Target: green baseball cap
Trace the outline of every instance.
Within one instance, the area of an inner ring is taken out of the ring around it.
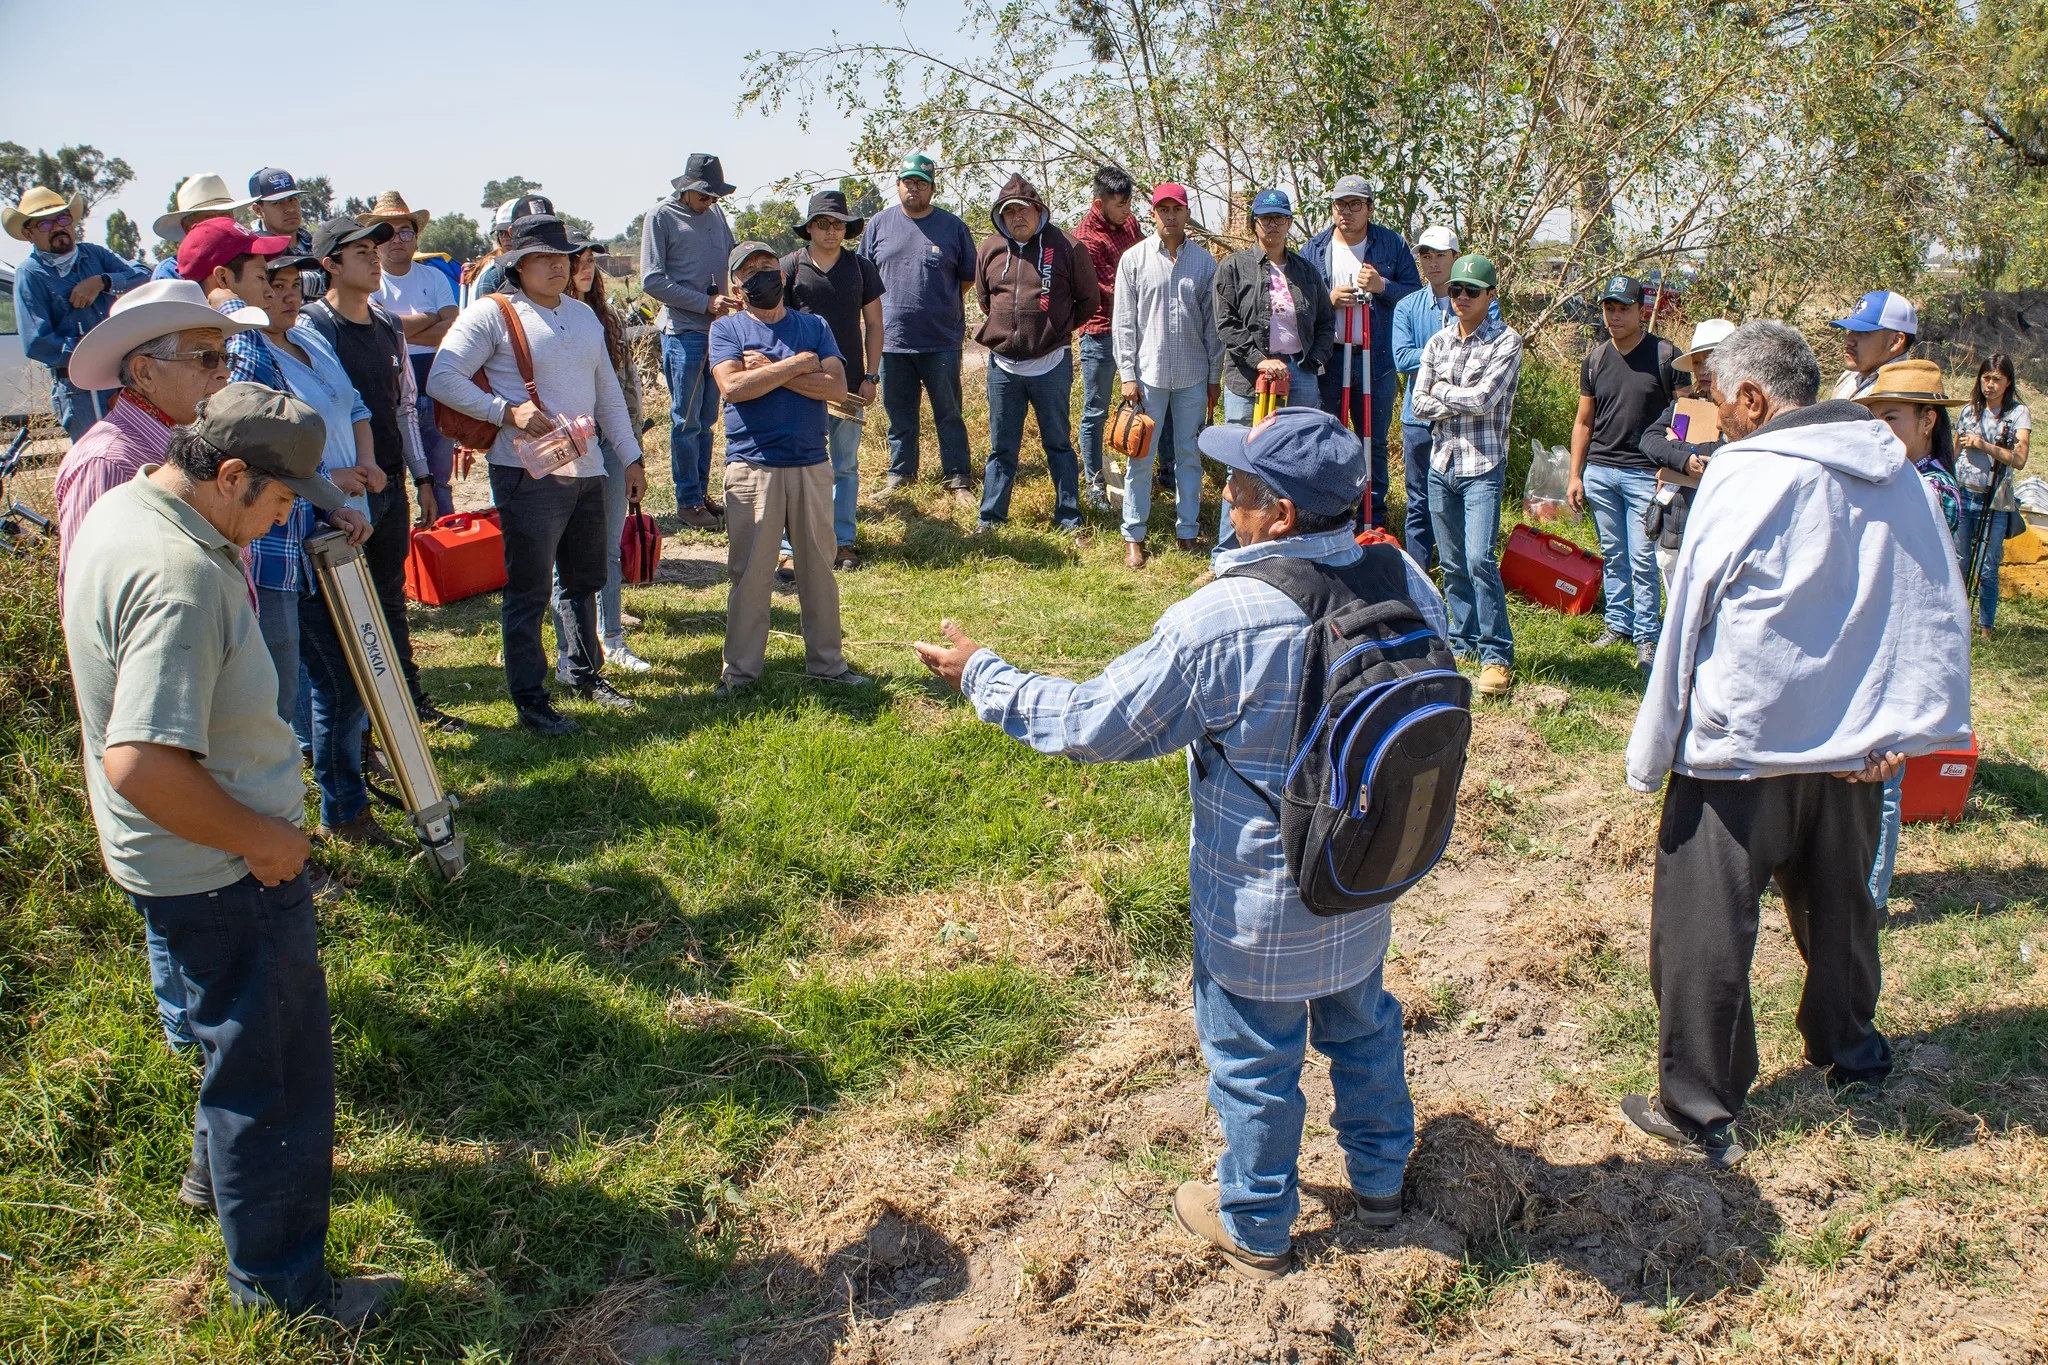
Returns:
[[[1453,264],[1448,283],[1474,285],[1489,289],[1497,288],[1497,270],[1488,257],[1474,253],[1459,257]]]
[[[321,466],[326,434],[325,423],[317,411],[297,398],[254,382],[234,382],[200,403],[194,425],[197,435],[223,455],[242,459],[252,471],[281,479],[296,494],[324,510],[333,511],[345,506],[346,496],[322,474]]]
[[[920,153],[914,153],[907,156],[900,165],[897,174],[898,179],[922,179],[929,183],[935,184],[936,163],[929,157]]]

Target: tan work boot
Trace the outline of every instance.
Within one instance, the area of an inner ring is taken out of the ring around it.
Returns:
[[[319,825],[316,831],[317,836],[325,840],[344,843],[359,847],[371,847],[398,851],[403,846],[383,829],[371,811],[367,807],[354,819],[335,826]]]
[[[1509,667],[1498,664],[1486,664],[1481,669],[1476,687],[1477,692],[1482,696],[1495,698],[1507,696],[1513,689],[1513,674]]]
[[[1261,1256],[1250,1253],[1237,1246],[1222,1224],[1218,1210],[1219,1193],[1217,1185],[1189,1180],[1178,1187],[1172,1201],[1176,1219],[1183,1230],[1218,1249],[1229,1267],[1242,1278],[1257,1282],[1272,1281],[1286,1275],[1291,1267],[1291,1252],[1276,1256]]]

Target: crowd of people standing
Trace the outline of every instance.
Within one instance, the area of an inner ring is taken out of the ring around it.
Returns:
[[[1190,748],[1195,1015],[1227,1144],[1216,1182],[1182,1186],[1176,1216],[1252,1279],[1285,1273],[1294,1216],[1306,1045],[1329,1053],[1352,1192],[1370,1224],[1395,1221],[1415,1125],[1401,1063],[1400,1010],[1381,985],[1387,916],[1314,916],[1291,878],[1269,789],[1286,776],[1303,671],[1304,611],[1269,575],[1332,574],[1393,604],[1475,670],[1482,697],[1512,689],[1515,645],[1496,554],[1523,340],[1503,316],[1497,267],[1438,224],[1409,244],[1375,219],[1373,187],[1352,175],[1330,187],[1331,225],[1296,251],[1290,195],[1262,189],[1248,203],[1252,243],[1219,259],[1192,237],[1187,188],[1154,184],[1146,233],[1128,173],[1104,166],[1071,233],[1021,173],[995,191],[985,237],[933,201],[939,168],[920,154],[898,167],[897,203],[864,220],[836,190],[811,196],[792,253],[736,238],[718,203],[734,191],[717,156],[696,153],[643,223],[641,284],[656,301],[678,521],[728,538],[729,597],[718,693],[734,696],[762,678],[774,582],[795,584],[808,676],[837,687],[870,686],[844,655],[836,574],[858,568],[859,435],[877,402],[888,424],[888,489],[917,479],[922,405],[931,404],[943,483],[989,534],[1009,520],[1026,415],[1035,417],[1062,531],[1109,497],[1104,432],[1116,402],[1155,419],[1153,451],[1125,469],[1120,525],[1128,565],[1145,565],[1153,484],[1172,494],[1177,548],[1199,551],[1203,454],[1227,467],[1211,581],[1165,615],[1153,637],[1088,684],[1019,671],[954,627],[919,654],[987,719],[1042,751],[1116,762]],[[424,691],[406,626],[404,568],[413,526],[449,512],[457,447],[483,453],[504,539],[503,664],[519,725],[550,738],[577,729],[549,692],[543,620],[556,619],[555,677],[567,694],[621,713],[636,705],[611,679],[648,668],[626,645],[619,531],[645,489],[639,385],[591,243],[534,193],[502,208],[490,259],[453,280],[416,251],[428,214],[387,190],[367,212],[306,225],[291,174],[267,166],[236,199],[217,175],[188,179],[157,230],[176,249],[154,273],[79,240],[83,204],[39,188],[6,213],[6,229],[35,248],[15,287],[29,352],[53,369],[55,413],[74,438],[56,476],[64,627],[81,708],[88,787],[108,869],[142,912],[166,1041],[206,1055],[183,1199],[219,1215],[236,1299],[362,1321],[392,1286],[328,1280],[323,1258],[335,1108],[332,1052],[312,907],[335,890],[307,860],[301,769],[311,762],[323,840],[392,845],[368,806],[366,713],[305,547],[327,533],[360,547],[422,723],[464,729]],[[1946,395],[1939,367],[1910,357],[1917,317],[1901,295],[1876,290],[1840,322],[1851,364],[1825,403],[1812,350],[1783,323],[1703,321],[1684,351],[1649,330],[1642,281],[1617,274],[1598,291],[1606,335],[1583,360],[1568,500],[1590,512],[1606,559],[1603,647],[1629,647],[1648,678],[1627,761],[1631,786],[1664,793],[1650,936],[1660,1018],[1659,1091],[1621,1106],[1636,1127],[1725,1167],[1744,1156],[1733,1127],[1757,1068],[1747,984],[1760,890],[1776,876],[1809,963],[1800,1030],[1837,1091],[1882,1083],[1891,1055],[1877,1026],[1877,927],[1895,857],[1903,758],[1968,736],[1967,564],[1979,572],[1978,626],[1994,624],[1997,561],[2031,427],[2008,357],[1986,360],[1967,400]],[[981,312],[990,445],[975,488],[960,393],[968,291]],[[1401,551],[1382,538],[1397,386],[1408,505]],[[1687,398],[1712,409],[1713,433],[1680,420]],[[713,424],[723,422],[725,469],[713,493]],[[1068,422],[1081,372],[1080,450]]]

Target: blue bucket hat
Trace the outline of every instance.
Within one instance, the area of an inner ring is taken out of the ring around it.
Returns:
[[[1282,408],[1254,427],[1226,425],[1206,427],[1197,439],[1201,453],[1223,464],[1254,475],[1303,512],[1332,516],[1358,507],[1367,485],[1366,461],[1360,439],[1332,415],[1307,406]]]
[[[1270,215],[1283,215],[1290,218],[1294,217],[1289,196],[1279,189],[1269,189],[1259,192],[1252,201],[1249,214],[1254,218]]]

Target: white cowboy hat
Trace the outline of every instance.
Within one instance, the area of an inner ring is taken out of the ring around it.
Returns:
[[[93,390],[118,388],[120,361],[133,349],[153,339],[190,329],[217,328],[227,336],[268,325],[268,317],[262,309],[244,307],[229,317],[208,306],[203,288],[195,282],[173,279],[151,281],[132,289],[116,300],[108,318],[86,334],[75,346],[69,364],[69,380],[76,386]]]
[[[254,203],[254,199],[233,197],[224,179],[216,174],[207,173],[190,177],[179,188],[175,196],[176,208],[156,219],[152,227],[157,237],[175,244],[182,241],[186,233],[182,218],[196,212],[227,212],[247,207]]]
[[[1683,372],[1693,373],[1693,358],[1712,351],[1736,330],[1737,324],[1729,320],[1716,318],[1702,321],[1694,328],[1688,350],[1673,360],[1674,368]]]
[[[24,193],[19,204],[0,210],[0,224],[8,235],[22,241],[29,241],[27,225],[30,221],[68,211],[73,219],[72,228],[76,236],[86,213],[83,194],[73,193],[68,200],[56,192],[37,185]]]

